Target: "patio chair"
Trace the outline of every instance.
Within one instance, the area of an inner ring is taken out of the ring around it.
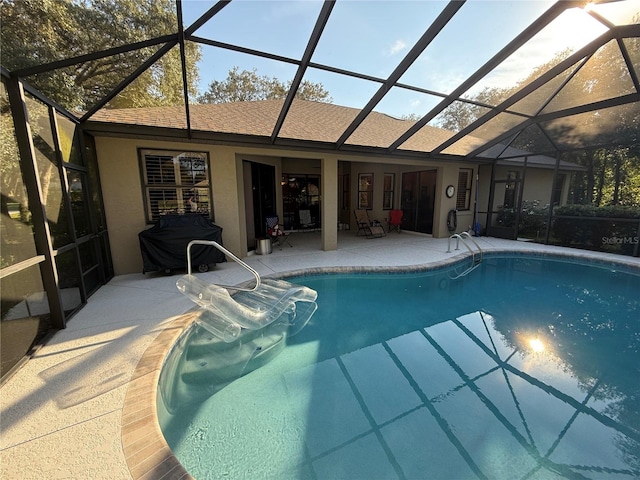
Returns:
[[[401,232],[401,227],[403,215],[403,210],[390,210],[389,214],[388,223],[388,232],[391,232],[393,229],[399,233]]]
[[[283,226],[280,224],[278,215],[274,215],[265,217],[267,233],[271,239],[272,243],[278,246],[281,251],[282,247],[285,243],[292,247],[293,245],[289,243],[290,232],[285,232]]]
[[[300,210],[299,213],[300,224],[300,228],[304,230],[309,229],[316,229],[316,223],[312,219],[310,210],[306,209],[307,210]]]
[[[376,220],[370,221],[367,210],[359,210],[355,209],[354,212],[356,220],[356,223],[358,227],[357,236],[359,236],[362,231],[367,238],[378,238],[386,236],[384,229],[380,223]]]

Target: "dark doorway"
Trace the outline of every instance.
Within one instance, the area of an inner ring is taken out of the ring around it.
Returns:
[[[267,235],[266,228],[266,216],[277,214],[276,203],[275,178],[275,166],[251,162],[252,193],[253,201],[253,212],[254,228],[256,237],[264,237]]]
[[[308,210],[311,218],[311,222],[315,225],[320,225],[321,220],[320,203],[320,175],[296,174],[285,173],[282,177],[281,186],[282,186],[283,212],[284,217],[281,221],[286,231],[293,228],[300,229],[304,228],[300,216],[300,210]]]
[[[401,206],[403,213],[402,229],[424,233],[433,234],[433,222],[437,172],[436,170],[421,171],[404,173],[402,177],[402,202]]]

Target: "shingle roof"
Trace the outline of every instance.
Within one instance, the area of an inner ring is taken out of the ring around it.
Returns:
[[[198,104],[190,106],[192,130],[197,131],[260,136],[267,137],[271,135],[283,105],[283,100],[266,100],[217,104]],[[335,143],[360,112],[358,109],[326,103],[295,99],[279,134],[279,138]],[[103,109],[92,116],[91,121],[156,127],[186,129],[184,106],[163,107],[119,109]],[[345,144],[369,147],[388,147],[415,122],[411,120],[399,119],[373,111],[347,140]],[[404,150],[429,152],[453,134],[437,127],[425,126],[400,147]],[[466,146],[481,145],[483,141],[471,138]]]
[[[270,137],[283,105],[284,100],[265,100],[214,104],[195,104],[190,106],[191,129],[195,131]],[[358,109],[326,103],[295,99],[279,134],[278,138],[330,143],[335,143],[359,113]],[[185,110],[182,106],[118,109],[102,109],[92,116],[91,121],[165,128],[186,129]],[[373,111],[347,140],[345,144],[366,147],[387,148],[416,122],[397,118]],[[400,150],[429,152],[452,136],[453,132],[427,125],[401,145]],[[464,155],[487,141],[467,135],[447,150],[449,154]],[[550,168],[555,167],[555,159],[541,155],[529,156],[529,165]],[[522,157],[509,160],[500,160],[500,164],[511,165],[522,163]],[[526,152],[509,147],[510,157],[525,156]],[[562,160],[560,164],[563,169],[580,169],[577,165]]]

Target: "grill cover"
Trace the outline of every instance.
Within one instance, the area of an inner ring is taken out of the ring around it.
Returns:
[[[139,233],[139,240],[143,263],[143,273],[155,271],[164,271],[174,269],[187,269],[186,247],[191,240],[212,240],[222,245],[222,228],[198,214],[186,214],[184,215],[170,215],[164,216],[152,227]],[[195,245],[191,248],[192,270],[197,270],[200,265],[213,265],[227,261],[225,255],[213,246]]]

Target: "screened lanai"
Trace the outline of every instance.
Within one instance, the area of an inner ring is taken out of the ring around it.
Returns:
[[[115,274],[111,254],[119,239],[107,217],[126,216],[126,212],[109,212],[103,202],[103,193],[140,203],[140,187],[117,192],[97,166],[117,162],[117,151],[105,157],[107,138],[182,143],[197,151],[203,144],[259,148],[266,154],[348,159],[367,157],[394,164],[469,165],[472,221],[482,223],[482,234],[504,236],[638,256],[640,229],[640,6],[636,0],[605,2],[565,1],[219,1],[146,0],[139,2],[57,0],[40,2],[2,1],[2,253],[3,329],[6,310],[16,312],[14,299],[40,294],[47,298],[38,305],[57,329]],[[527,183],[542,169],[550,174],[549,193],[535,202],[527,200]],[[209,217],[222,216],[221,196],[210,190]],[[27,348],[43,327],[34,320]],[[303,101],[322,105],[310,114],[300,107]],[[243,106],[259,104],[270,107],[242,114]],[[465,188],[456,176],[453,181],[458,192]],[[327,121],[328,108],[338,113]]]
[[[522,156],[509,148],[550,156],[578,149],[637,144],[638,58],[638,7],[636,2],[430,2],[207,2],[174,2],[144,2],[134,9],[111,12],[105,7],[74,14],[72,22],[92,13],[104,30],[139,26],[153,3],[164,7],[163,24],[142,26],[134,35],[110,35],[82,44],[83,36],[66,30],[59,17],[68,9],[72,14],[74,2],[53,3],[49,19],[33,21],[50,24],[45,38],[50,44],[44,53],[38,43],[16,47],[9,34],[37,10],[25,2],[6,2],[3,6],[3,65],[7,76],[21,79],[55,102],[72,121],[84,124],[102,108],[182,105],[182,135],[191,138],[199,129],[190,114],[190,106],[202,102],[202,85],[224,78],[233,67],[278,72],[288,89],[279,95],[286,100],[273,122],[270,135],[258,141],[276,145],[291,140],[281,134],[292,102],[307,81],[323,85],[333,97],[326,101],[359,109],[347,128],[324,146],[337,150],[374,146],[386,153],[409,152],[422,156],[455,155],[471,159]],[[373,110],[397,117],[415,120],[411,127],[390,137],[380,146],[354,140]],[[447,134],[421,150],[412,149],[411,138],[425,126],[446,128]],[[159,90],[157,76],[167,71],[161,62],[172,57],[184,72],[173,76],[170,95]],[[272,10],[278,10],[291,29],[277,30],[280,20]],[[402,38],[394,37],[394,24],[402,23]],[[61,48],[70,35],[79,37],[67,48]],[[137,90],[147,93],[136,100],[130,96]],[[70,94],[74,87],[83,90],[83,94]],[[260,33],[247,36],[246,28]],[[475,141],[461,144],[468,135]],[[123,37],[138,41],[125,44]]]

